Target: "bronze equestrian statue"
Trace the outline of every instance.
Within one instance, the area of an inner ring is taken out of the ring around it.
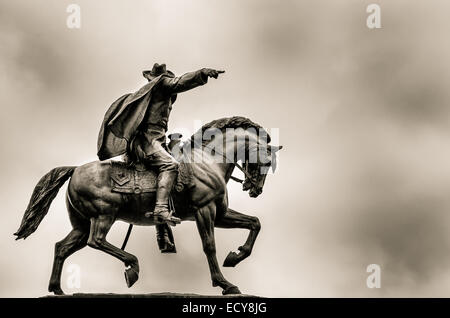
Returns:
[[[34,190],[20,226],[15,234],[17,239],[24,239],[33,233],[47,213],[52,201],[63,184],[70,179],[66,195],[66,204],[73,229],[64,239],[55,244],[54,262],[48,290],[58,295],[63,294],[60,283],[63,264],[66,258],[87,245],[107,253],[121,260],[126,265],[125,276],[126,282],[129,288],[137,281],[139,273],[138,259],[133,255],[113,245],[106,240],[107,234],[114,222],[118,220],[137,225],[164,225],[182,220],[195,220],[208,262],[213,286],[221,286],[223,295],[241,293],[237,287],[226,280],[220,270],[216,255],[214,235],[214,227],[250,229],[250,233],[244,245],[238,247],[239,253],[230,252],[222,265],[233,267],[250,255],[260,229],[258,218],[237,212],[228,207],[227,185],[236,166],[246,174],[242,189],[249,192],[250,197],[258,197],[262,192],[268,170],[276,167],[276,153],[282,146],[270,146],[270,137],[262,127],[246,118],[237,116],[215,120],[203,126],[185,145],[194,145],[190,152],[183,150],[177,159],[186,158],[180,165],[178,180],[174,175],[178,165],[165,148],[165,133],[167,126],[155,127],[154,118],[165,118],[165,126],[171,106],[177,93],[206,83],[207,77],[217,77],[220,71],[206,69],[176,77],[157,63],[151,72],[144,72],[150,82],[136,93],[123,96],[110,107],[105,117],[99,137],[99,156],[102,161],[95,161],[78,167],[68,166],[54,168],[40,179]],[[196,136],[205,134],[209,129],[221,132],[225,138],[211,138],[201,139],[200,145],[195,142]],[[163,191],[159,190],[160,172],[171,171]],[[170,191],[176,216],[171,215],[165,201]],[[125,153],[128,162],[104,160]],[[219,161],[215,157],[224,156],[233,160]],[[199,162],[190,159],[193,155],[204,159]],[[227,149],[226,155],[215,149]],[[173,190],[170,183],[177,183]],[[247,158],[256,158],[252,163]],[[155,213],[148,216],[152,208]],[[237,162],[245,163],[243,168]]]

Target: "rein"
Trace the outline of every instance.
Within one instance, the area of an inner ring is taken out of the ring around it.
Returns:
[[[230,176],[230,180],[231,179],[236,182],[241,183],[242,183],[245,181],[241,179],[233,176]]]
[[[248,171],[242,168],[242,166],[237,163],[234,163],[234,164],[237,168],[243,172],[250,182],[251,183],[256,187],[257,185],[256,183],[248,172]],[[244,181],[240,179],[232,176],[230,176],[231,179],[237,182],[241,183]]]
[[[233,165],[243,172],[246,177],[250,182],[253,186],[257,187],[257,183],[253,180],[252,176],[249,174],[247,170],[242,167],[239,163],[235,162],[234,161]],[[243,183],[245,181],[238,178],[231,176],[230,177],[232,180],[239,183]],[[209,148],[209,149],[214,150],[215,153],[217,153],[222,156],[222,158],[226,160],[226,156],[222,153],[221,152],[214,149]],[[208,146],[206,146],[202,148],[208,148]]]

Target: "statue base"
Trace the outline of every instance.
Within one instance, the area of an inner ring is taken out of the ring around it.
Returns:
[[[164,299],[169,298],[260,298],[262,297],[251,295],[243,294],[221,295],[204,295],[189,293],[178,293],[164,292],[162,293],[134,294],[126,294],[104,293],[78,293],[63,295],[49,295],[41,297],[43,298],[156,298],[160,298]]]

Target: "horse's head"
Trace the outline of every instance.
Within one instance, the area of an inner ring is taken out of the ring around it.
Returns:
[[[266,177],[271,167],[273,172],[275,172],[277,164],[276,152],[282,149],[283,146],[273,146],[267,145],[263,146],[258,144],[249,154],[250,159],[252,158],[256,158],[256,160],[249,160],[247,159],[244,165],[244,169],[247,171],[247,175],[243,184],[243,191],[249,191],[249,197],[255,198],[259,196],[262,192]]]
[[[218,119],[202,126],[191,138],[191,143],[185,145],[190,146],[201,145],[202,153],[202,158],[214,158],[212,160],[218,163],[227,163],[229,168],[239,167],[245,173],[245,180],[243,183],[243,191],[249,191],[250,197],[258,197],[262,192],[267,174],[271,167],[274,172],[276,168],[276,152],[282,148],[282,146],[270,146],[271,137],[263,127],[242,116],[235,116],[231,117]],[[239,161],[243,163],[245,167],[240,167]],[[233,163],[233,167],[229,165]]]

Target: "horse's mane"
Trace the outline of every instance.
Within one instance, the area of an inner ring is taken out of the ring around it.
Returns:
[[[204,133],[207,129],[211,129],[213,128],[218,129],[225,133],[227,128],[233,128],[235,129],[240,128],[247,129],[252,128],[256,129],[259,133],[259,138],[267,136],[267,143],[269,143],[271,139],[270,135],[267,132],[263,127],[256,123],[245,117],[239,116],[232,116],[234,117],[229,117],[217,119],[210,122],[202,126],[197,132],[192,135],[190,139],[193,144],[196,135],[201,134],[202,137]],[[203,146],[210,141],[206,140],[203,140],[202,143]]]

